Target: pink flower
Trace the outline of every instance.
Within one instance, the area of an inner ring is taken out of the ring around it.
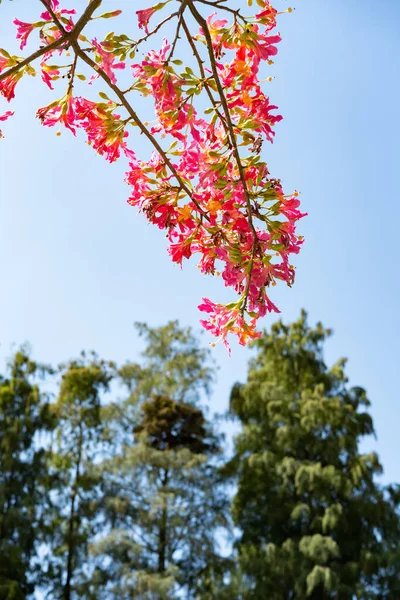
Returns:
[[[227,306],[220,304],[216,304],[207,298],[203,298],[203,303],[198,306],[199,311],[210,313],[209,320],[201,320],[200,322],[204,328],[211,332],[216,337],[221,338],[229,353],[231,352],[227,340],[227,336],[229,331],[239,315],[239,311],[236,305],[232,308],[228,308]]]
[[[109,110],[105,109],[100,105],[84,98],[78,97],[75,104],[75,115],[80,127],[85,130],[88,137],[88,142],[96,152],[103,156],[111,163],[118,159],[120,155],[120,150],[125,148],[124,138],[129,135],[125,130],[125,124],[120,120],[118,116],[113,114],[111,108]]]
[[[20,71],[0,81],[0,94],[4,96],[9,103],[15,96],[15,89],[16,85],[21,78],[24,72]]]
[[[75,101],[71,94],[69,94],[61,100],[42,108],[37,111],[36,115],[44,126],[52,127],[58,124],[62,124],[67,128],[76,136],[76,130],[74,126],[75,118],[74,102]]]
[[[5,121],[9,118],[14,115],[14,112],[10,111],[8,111],[0,115],[0,121],[4,122]],[[0,132],[0,138],[4,137],[3,136],[1,129]]]
[[[1,115],[0,116],[0,121],[5,121],[16,113],[12,112],[13,111],[7,111]]]
[[[21,50],[26,46],[27,40],[30,34],[35,28],[35,24],[28,23],[18,20],[20,19],[15,18],[13,22],[17,27],[17,39],[21,40],[20,48]]]
[[[226,305],[218,304],[214,303],[207,298],[203,298],[203,303],[198,306],[199,310],[210,314],[209,320],[201,320],[200,323],[215,336],[222,340],[230,355],[230,348],[226,337],[230,333],[237,335],[238,339],[240,345],[245,345],[252,339],[261,337],[262,333],[255,331],[256,319],[252,318],[249,324],[246,322],[239,308],[238,304]]]
[[[128,203],[134,206],[145,209],[145,206],[150,213],[151,205],[147,204],[148,198],[151,194],[151,188],[147,174],[143,170],[141,162],[135,160],[129,163],[130,169],[126,174],[125,182],[130,185],[132,189],[130,198],[128,199]]]
[[[148,32],[148,26],[150,19],[156,11],[160,9],[154,6],[147,9],[143,9],[138,11],[136,11],[136,13],[138,17],[138,22],[139,28],[144,29],[147,34]]]
[[[277,10],[271,6],[267,0],[265,7],[255,16],[259,21],[266,24],[268,30],[276,26],[276,22],[275,17],[276,19]]]
[[[0,74],[3,71],[6,66],[8,66],[9,60],[9,59],[4,57],[0,55]]]
[[[118,63],[114,63],[115,57],[112,52],[108,52],[104,50],[102,46],[98,43],[96,39],[92,39],[92,44],[96,49],[97,54],[101,59],[99,63],[100,68],[107,74],[113,84],[117,83],[116,77],[113,70],[118,69],[125,69],[125,63],[122,62]],[[98,74],[92,76],[89,82],[90,84],[100,76]]]
[[[177,263],[181,265],[183,258],[190,258],[192,253],[191,248],[191,244],[185,240],[180,242],[170,244],[169,249],[168,247],[168,252],[171,257],[172,261]]]
[[[59,9],[59,0],[47,0],[47,4],[51,9],[57,16],[64,15],[71,15],[76,14],[76,9]],[[53,19],[49,11],[44,11],[46,12],[41,13],[40,18],[50,23]]]
[[[271,56],[275,56],[278,52],[277,48],[276,48],[275,44],[282,40],[281,39],[280,35],[269,36],[260,35],[255,42],[256,50],[255,54],[264,60],[268,60]]]
[[[60,76],[60,71],[57,69],[48,69],[47,64],[44,60],[41,64],[42,70],[41,69],[42,78],[43,82],[52,90],[54,89],[52,85],[52,81],[59,78]]]
[[[8,102],[15,97],[15,88],[17,83],[23,74],[22,70],[0,81],[0,94],[4,96]],[[0,73],[9,65],[10,59],[4,57],[0,55]]]
[[[296,221],[305,216],[307,216],[307,213],[302,213],[297,209],[300,205],[300,200],[294,196],[290,198],[284,198],[281,203],[280,212],[286,216],[289,220]]]

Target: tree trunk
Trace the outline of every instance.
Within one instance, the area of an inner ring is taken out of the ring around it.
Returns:
[[[68,548],[67,567],[67,576],[64,591],[64,600],[71,600],[71,588],[73,573],[73,563],[75,551],[75,538],[74,540],[75,532],[76,508],[76,499],[79,481],[81,460],[82,456],[82,427],[80,423],[80,434],[78,452],[75,474],[75,479],[72,490],[70,508],[70,514],[67,539]]]
[[[161,573],[165,572],[166,568],[167,550],[167,545],[168,541],[167,536],[167,532],[168,510],[167,501],[165,497],[165,494],[168,483],[168,471],[166,468],[162,482],[163,504],[160,525],[159,532],[158,555],[158,572]]]

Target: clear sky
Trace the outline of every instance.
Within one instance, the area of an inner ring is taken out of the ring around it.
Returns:
[[[398,235],[400,212],[398,189],[400,124],[398,67],[400,56],[400,1],[392,0],[295,0],[296,12],[281,17],[279,29],[283,37],[268,89],[272,101],[278,104],[285,120],[276,126],[276,143],[264,148],[272,175],[282,179],[286,190],[300,189],[303,207],[310,214],[299,226],[307,241],[297,261],[297,281],[292,289],[274,287],[273,296],[286,322],[295,319],[303,306],[308,310],[311,323],[319,320],[336,331],[327,348],[328,363],[344,355],[349,357],[348,372],[352,384],[365,386],[373,403],[372,410],[379,442],[368,441],[366,447],[377,448],[385,468],[385,481],[400,480],[399,450],[398,349],[399,324]],[[202,277],[192,262],[185,263],[183,271],[169,261],[164,235],[126,203],[130,189],[123,183],[124,164],[109,165],[80,140],[65,132],[57,138],[54,130],[42,128],[34,118],[35,110],[64,93],[48,94],[40,82],[26,78],[18,85],[14,118],[2,127],[7,138],[0,140],[0,251],[1,269],[0,324],[1,360],[10,353],[11,345],[31,341],[35,358],[55,364],[79,353],[81,349],[95,349],[102,357],[117,360],[136,359],[141,346],[134,334],[133,321],[141,320],[157,326],[175,318],[199,330],[197,305],[204,295],[217,301],[230,298],[219,279]],[[212,351],[220,369],[211,404],[219,411],[226,409],[233,380],[245,380],[249,351],[234,345],[230,359],[222,346]],[[16,49],[11,19],[33,20],[37,14],[38,0],[4,0],[0,8],[0,46]],[[145,6],[136,0],[103,0],[104,9],[123,8],[126,16],[112,22],[113,30],[135,34],[134,11]],[[64,6],[84,9],[86,2],[65,0]],[[130,143],[139,154],[144,141],[135,136]],[[138,110],[146,116],[146,104],[138,99]],[[284,9],[291,4],[276,0],[276,5]],[[0,102],[0,114],[6,109],[6,102]],[[268,326],[273,318],[266,318],[263,325]]]

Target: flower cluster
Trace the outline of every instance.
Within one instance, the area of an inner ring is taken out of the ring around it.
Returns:
[[[265,142],[273,142],[275,126],[282,118],[263,90],[259,72],[264,65],[271,65],[281,38],[275,31],[278,13],[268,0],[257,0],[259,11],[249,17],[216,1],[214,6],[227,14],[228,19],[214,13],[206,18],[201,14],[202,0],[184,0],[153,29],[149,30],[151,18],[170,4],[166,2],[137,11],[139,28],[144,30],[145,36],[135,41],[125,35],[108,34],[103,41],[87,38],[75,30],[101,5],[101,0],[93,0],[75,26],[72,17],[76,11],[60,8],[58,0],[40,0],[48,9],[40,15],[41,20],[31,24],[15,20],[17,35],[23,49],[31,32],[38,28],[44,48],[41,59],[42,80],[52,89],[55,81],[67,78],[67,90],[61,98],[38,110],[37,115],[43,125],[65,127],[76,135],[78,128],[84,131],[89,144],[110,163],[123,156],[129,163],[125,181],[130,187],[129,203],[139,209],[149,221],[165,231],[169,241],[168,251],[173,262],[179,264],[197,254],[201,273],[221,276],[225,286],[235,289],[237,300],[227,305],[204,299],[198,308],[207,314],[202,325],[228,346],[227,334],[235,334],[242,345],[261,335],[256,330],[257,320],[270,312],[279,312],[268,294],[279,279],[291,287],[296,274],[290,257],[299,252],[304,239],[296,234],[297,221],[305,215],[300,211],[298,193],[285,194],[280,180],[272,177],[263,156]],[[13,98],[16,83],[25,73],[32,74],[29,62],[2,79],[1,72],[18,65],[20,58],[0,51],[0,92],[9,101]],[[75,94],[76,79],[85,80],[87,76],[78,69],[82,66],[90,70],[89,85],[97,78],[114,94],[114,101],[103,91],[100,103]],[[159,50],[149,50],[141,61],[134,62],[139,45],[147,41],[174,17],[177,23],[174,39],[164,39]],[[134,125],[153,145],[152,156],[146,160],[127,146],[128,127]],[[150,126],[136,114],[131,95],[137,93],[153,99],[156,119]],[[70,58],[72,49],[73,59],[64,64],[52,64],[55,54]],[[188,48],[193,58],[189,67],[178,56],[186,55]],[[117,72],[125,69],[123,89],[118,83]],[[121,14],[118,10],[100,15],[106,19]],[[130,60],[129,73],[125,68]],[[85,48],[78,43],[85,40]]]

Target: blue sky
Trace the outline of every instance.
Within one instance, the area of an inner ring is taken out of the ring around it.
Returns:
[[[274,288],[273,300],[280,306],[285,322],[296,318],[302,306],[308,310],[311,323],[319,320],[336,331],[327,348],[328,363],[344,355],[349,357],[348,372],[352,384],[365,386],[373,403],[372,412],[378,435],[377,444],[370,439],[365,447],[377,449],[385,468],[385,481],[400,480],[398,425],[397,351],[399,330],[398,229],[400,214],[398,174],[400,125],[398,102],[400,87],[397,76],[400,51],[398,32],[400,2],[393,0],[297,0],[294,14],[281,16],[279,28],[283,38],[268,89],[272,101],[278,105],[285,119],[276,127],[276,142],[264,150],[273,176],[282,178],[286,190],[300,189],[304,209],[310,214],[299,226],[307,241],[297,261],[297,280],[293,289]],[[108,165],[82,141],[65,132],[57,138],[54,130],[42,128],[34,116],[36,108],[63,94],[49,95],[39,81],[27,79],[20,83],[13,107],[17,115],[2,128],[7,138],[0,141],[0,253],[2,292],[0,296],[0,360],[9,355],[12,343],[32,342],[35,358],[55,364],[86,349],[94,349],[104,357],[121,362],[137,358],[141,345],[134,333],[133,321],[141,320],[157,326],[175,318],[199,330],[197,305],[204,295],[217,301],[230,298],[218,278],[204,278],[190,261],[182,271],[169,260],[164,236],[126,203],[129,190],[123,182],[124,164]],[[219,411],[226,409],[233,380],[245,380],[249,351],[233,344],[231,359],[219,345],[213,352],[220,369],[211,404]],[[0,45],[16,51],[11,20],[15,15],[25,21],[35,18],[38,0],[4,0],[0,8]],[[135,0],[104,0],[104,10],[123,7],[126,18],[113,21],[113,30],[135,32],[134,10],[144,6]],[[139,154],[144,142],[133,131],[132,145]],[[142,99],[137,108],[145,116],[151,114]],[[284,9],[291,4],[278,0],[275,4]],[[86,2],[79,0],[74,5],[81,10]],[[266,318],[263,325],[268,326],[274,318]],[[2,101],[0,113],[7,108]]]

